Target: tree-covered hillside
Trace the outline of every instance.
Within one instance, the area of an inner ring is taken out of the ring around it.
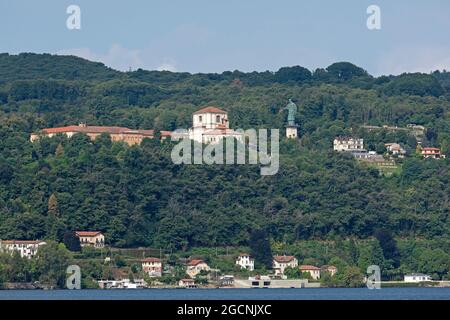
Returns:
[[[441,147],[447,154],[450,150],[450,74],[445,72],[374,77],[361,68],[345,62],[312,71],[298,66],[282,68],[276,72],[225,72],[221,74],[191,74],[140,70],[124,73],[79,58],[31,54],[10,55],[0,54],[0,239],[12,238],[25,239],[43,238],[61,240],[64,232],[76,229],[92,229],[104,231],[109,242],[117,246],[156,246],[175,249],[197,246],[248,244],[250,230],[267,226],[272,238],[278,241],[292,242],[297,239],[325,239],[337,236],[367,238],[378,228],[390,229],[396,236],[439,237],[448,236],[450,229],[450,160],[424,160],[413,156],[417,138],[406,131],[391,132],[386,130],[370,132],[361,129],[361,125],[384,125],[404,127],[412,123],[426,127],[422,145]],[[57,137],[34,143],[29,142],[30,133],[43,128],[86,122],[91,125],[113,125],[144,129],[169,130],[190,127],[192,113],[205,105],[216,105],[229,112],[230,125],[235,128],[283,128],[286,114],[280,112],[290,97],[299,105],[300,142],[282,141],[280,170],[276,176],[261,177],[257,167],[251,165],[229,166],[176,166],[170,160],[171,143],[148,139],[140,146],[129,147],[120,143],[111,143],[107,136],[92,143],[86,136]],[[336,135],[362,135],[372,149],[385,142],[400,142],[412,154],[402,163],[402,170],[390,177],[380,176],[377,170],[363,166],[350,157],[332,152],[332,140]]]

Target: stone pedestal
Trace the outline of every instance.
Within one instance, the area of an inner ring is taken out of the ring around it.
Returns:
[[[297,125],[289,125],[291,126],[286,126],[286,137],[292,139],[297,139],[298,137],[298,132]]]

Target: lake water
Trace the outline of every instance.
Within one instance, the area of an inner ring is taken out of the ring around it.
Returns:
[[[450,288],[384,288],[377,290],[370,290],[366,288],[309,288],[307,289],[137,289],[91,290],[0,290],[0,300],[450,300]]]

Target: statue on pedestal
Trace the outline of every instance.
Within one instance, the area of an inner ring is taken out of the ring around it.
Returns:
[[[297,129],[298,125],[295,122],[295,116],[297,112],[297,107],[295,103],[290,99],[289,98],[289,102],[286,107],[281,110],[288,110],[287,122],[288,122],[287,126],[286,127],[286,137],[289,138],[297,138]]]

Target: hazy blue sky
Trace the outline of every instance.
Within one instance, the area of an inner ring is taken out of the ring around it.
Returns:
[[[221,72],[227,70],[257,71],[276,70],[283,66],[301,65],[311,69],[326,66],[337,61],[350,61],[366,69],[373,75],[418,71],[427,72],[437,69],[450,69],[450,0],[340,0],[312,0],[308,1],[294,0],[146,0],[111,1],[101,0],[0,0],[0,52],[18,53],[25,52],[73,54],[92,60],[100,61],[116,69],[124,70],[140,68],[147,69],[164,69],[193,72]],[[381,30],[370,31],[366,26],[367,15],[366,10],[371,3],[381,7]],[[67,8],[71,3],[81,7],[81,30],[70,30],[66,28]]]

